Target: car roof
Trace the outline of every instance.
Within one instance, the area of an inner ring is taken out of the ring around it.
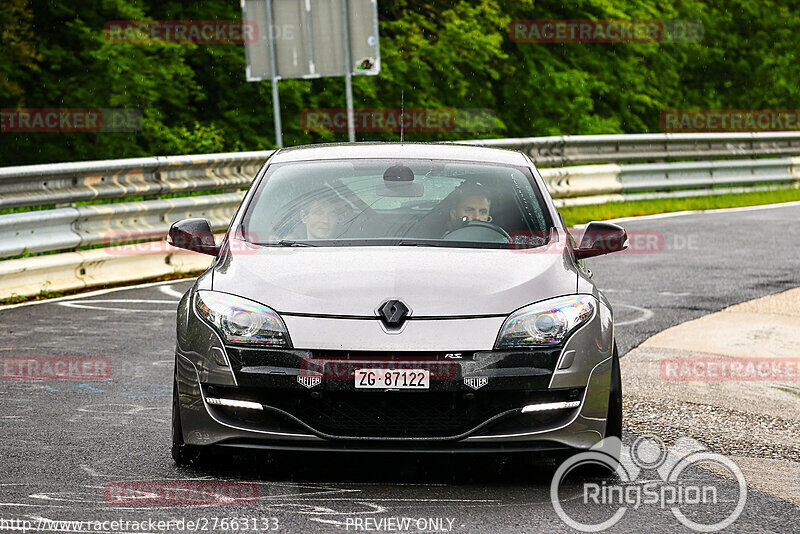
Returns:
[[[373,142],[369,143],[339,143],[308,145],[281,149],[270,159],[270,163],[341,159],[440,159],[527,166],[529,162],[522,153],[510,150],[448,143],[388,143]]]

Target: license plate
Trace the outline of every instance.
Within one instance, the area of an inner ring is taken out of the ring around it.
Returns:
[[[422,369],[376,369],[356,369],[354,374],[355,378],[355,389],[429,389],[430,379],[430,371]]]

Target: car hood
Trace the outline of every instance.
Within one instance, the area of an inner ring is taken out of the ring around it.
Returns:
[[[530,303],[556,296],[575,293],[577,286],[577,270],[564,253],[553,251],[415,247],[252,247],[245,245],[236,252],[226,254],[214,268],[212,289],[246,297],[284,313],[375,317],[377,308],[388,299],[401,299],[411,310],[411,316],[445,317],[479,315],[504,315]]]

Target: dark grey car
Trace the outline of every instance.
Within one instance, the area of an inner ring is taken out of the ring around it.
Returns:
[[[625,248],[625,230],[607,223],[590,223],[578,248],[574,245],[537,170],[527,156],[518,152],[447,144],[348,144],[301,147],[277,151],[259,172],[218,247],[205,219],[188,219],[172,225],[171,244],[217,257],[179,304],[173,409],[173,457],[178,464],[190,463],[208,446],[323,451],[428,451],[432,452],[555,451],[588,449],[606,436],[622,434],[621,384],[611,308],[582,265],[581,259]]]

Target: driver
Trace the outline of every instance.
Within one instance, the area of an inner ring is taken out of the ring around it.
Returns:
[[[492,218],[490,214],[491,206],[491,201],[488,194],[481,186],[475,185],[465,185],[457,190],[450,212],[450,218],[447,227],[447,232],[451,231],[460,227],[469,222],[474,221],[491,222]]]

